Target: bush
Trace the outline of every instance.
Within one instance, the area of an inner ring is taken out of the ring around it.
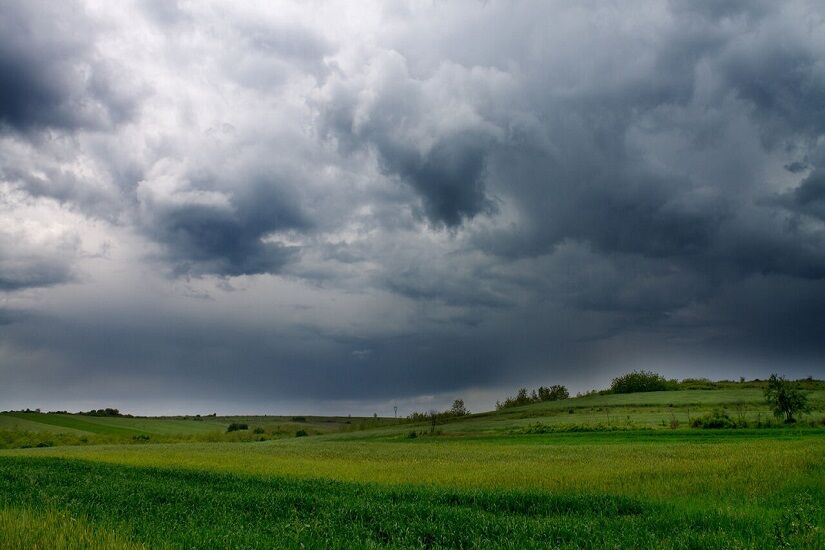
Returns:
[[[417,438],[417,433],[414,429],[407,434],[407,436],[408,438],[413,439]]]
[[[667,380],[662,376],[657,373],[650,371],[638,370],[618,377],[613,379],[610,389],[612,393],[620,394],[642,392],[676,390],[678,386],[675,380]]]
[[[243,430],[247,430],[249,426],[245,423],[240,423],[234,422],[229,424],[227,428],[227,432],[231,432]]]
[[[292,419],[292,421],[297,422],[306,422],[306,418],[302,416],[293,416]]]
[[[301,430],[296,431],[295,436],[296,437],[304,437],[309,435],[305,430],[301,429]]]
[[[256,427],[253,431],[254,434],[264,434],[265,432],[265,430],[261,427]]]
[[[739,427],[735,421],[731,419],[729,415],[724,410],[714,409],[713,411],[701,417],[694,419],[691,424],[693,428],[714,429],[736,428]]]

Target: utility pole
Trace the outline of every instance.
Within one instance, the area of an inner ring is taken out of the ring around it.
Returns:
[[[394,415],[397,420],[397,415],[398,407],[396,404],[393,408],[394,408]]]

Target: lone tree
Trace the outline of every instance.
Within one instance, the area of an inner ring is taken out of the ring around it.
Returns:
[[[463,399],[456,399],[453,404],[451,408],[448,412],[453,416],[458,416],[456,417],[464,416],[469,414],[469,410],[465,407]]]
[[[785,416],[785,423],[791,423],[795,422],[794,414],[810,411],[806,395],[798,389],[797,384],[786,380],[784,376],[779,376],[772,374],[768,380],[768,385],[764,391],[765,397],[767,401],[773,408],[774,416],[779,417]]]

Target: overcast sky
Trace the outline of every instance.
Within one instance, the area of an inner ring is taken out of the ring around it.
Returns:
[[[232,412],[382,414],[442,407],[462,396],[472,410],[483,410],[521,386],[561,383],[576,391],[606,386],[614,375],[641,367],[675,377],[825,376],[825,7],[818,1],[552,2],[467,1],[341,2],[68,1],[0,0],[0,409],[117,407],[136,413]]]

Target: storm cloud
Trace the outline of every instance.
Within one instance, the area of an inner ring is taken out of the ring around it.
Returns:
[[[126,79],[128,74],[96,51],[94,22],[86,18],[84,6],[72,1],[58,3],[34,1],[30,2],[3,1],[0,8],[0,123],[21,131],[42,127],[67,128],[106,128],[129,117],[133,105],[129,91],[119,88],[118,79]]]
[[[520,385],[565,383],[575,391],[599,386],[627,368],[654,368],[670,376],[823,375],[825,343],[819,336],[825,313],[825,10],[813,2],[642,2],[624,5],[550,2],[346,3],[305,4],[141,2],[114,5],[90,0],[67,4],[0,1],[0,389],[7,406],[118,406],[146,412],[183,410],[386,412],[396,402],[407,408],[429,408],[463,395],[475,411]]]

